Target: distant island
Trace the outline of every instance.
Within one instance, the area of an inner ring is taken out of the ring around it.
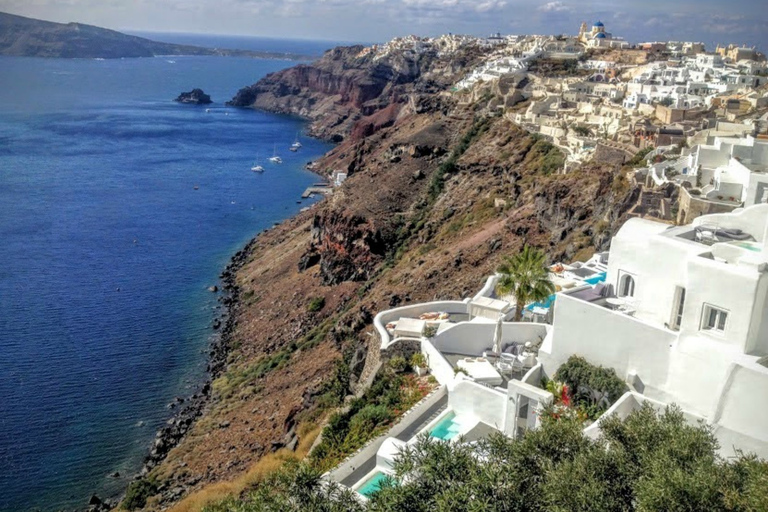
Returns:
[[[0,12],[0,55],[7,56],[60,58],[124,58],[147,57],[166,55],[230,56],[298,60],[309,58],[297,54],[230,49],[208,48],[159,42],[144,38],[125,34],[112,30],[79,23],[58,23],[29,18]]]

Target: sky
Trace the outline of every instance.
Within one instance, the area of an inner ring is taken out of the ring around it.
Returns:
[[[576,34],[581,22],[604,21],[607,31],[633,42],[653,40],[693,40],[708,43],[746,43],[768,51],[768,0],[603,0],[599,1],[565,0],[0,0],[0,11],[59,22],[75,21],[119,30],[221,34],[342,41],[381,42],[409,34],[432,36],[450,32],[477,35],[499,32],[506,34]]]

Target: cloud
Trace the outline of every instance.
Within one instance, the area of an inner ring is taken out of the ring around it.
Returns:
[[[538,10],[542,12],[567,12],[572,9],[561,1],[553,1],[545,4],[539,7]]]
[[[55,21],[78,21],[111,28],[156,31],[203,32],[225,34],[247,34],[270,37],[294,37],[381,42],[404,34],[435,35],[449,32],[479,35],[497,31],[519,33],[576,33],[581,22],[601,19],[609,24],[608,31],[634,42],[653,39],[703,40],[709,44],[716,41],[754,44],[768,48],[768,35],[765,31],[767,13],[763,6],[767,0],[689,0],[649,0],[640,4],[635,0],[595,0],[577,3],[573,0],[129,0],[0,0],[0,10]]]
[[[433,10],[440,10],[448,12],[464,12],[469,11],[484,12],[501,9],[506,6],[507,1],[503,0],[483,0],[479,1],[473,0],[401,0],[402,3],[409,7],[421,8]]]

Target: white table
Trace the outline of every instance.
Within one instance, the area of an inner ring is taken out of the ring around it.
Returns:
[[[618,308],[626,305],[626,300],[622,298],[616,297],[609,297],[605,299],[605,300],[607,304],[611,305],[614,309],[618,309]]]
[[[473,378],[475,381],[495,386],[501,385],[503,381],[502,377],[488,360],[478,361],[474,359],[462,359],[457,362],[457,366],[465,370],[469,376]]]

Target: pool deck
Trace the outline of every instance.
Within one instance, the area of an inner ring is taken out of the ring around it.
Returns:
[[[447,407],[448,398],[447,395],[439,400],[420,416],[415,420],[402,432],[396,436],[396,439],[406,442],[415,436],[420,431],[441,414]]]
[[[463,442],[472,442],[480,440],[488,437],[493,434],[498,434],[501,432],[499,430],[485,423],[480,422],[471,430],[463,435]]]

